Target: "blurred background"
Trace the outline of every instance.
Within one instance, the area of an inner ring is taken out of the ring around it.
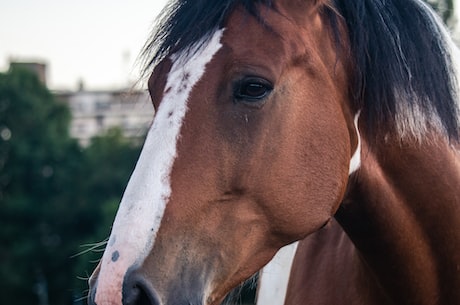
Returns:
[[[80,1],[34,0],[0,0],[0,304],[19,305],[53,305],[86,304],[87,280],[102,253],[119,201],[139,153],[144,136],[153,117],[153,109],[142,81],[138,82],[140,74],[136,59],[151,30],[154,19],[167,0],[139,0],[132,2],[117,0]],[[457,25],[457,0],[426,1],[434,7],[447,24],[458,41],[460,34]]]

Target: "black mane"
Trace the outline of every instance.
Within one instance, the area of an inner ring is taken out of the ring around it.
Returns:
[[[440,22],[436,20],[434,13],[420,0],[332,0],[332,7],[327,14],[331,20],[331,25],[337,35],[341,34],[337,26],[338,19],[345,20],[348,29],[351,53],[354,59],[355,73],[351,88],[355,110],[361,109],[367,122],[367,135],[373,137],[377,135],[379,130],[385,130],[389,128],[403,136],[407,135],[420,138],[426,129],[434,128],[454,141],[459,141],[459,90],[454,67],[449,38]],[[259,4],[271,6],[271,0],[178,0],[170,3],[162,13],[150,40],[146,45],[142,54],[146,64],[145,73],[171,53],[186,49],[194,43],[207,37],[216,29],[223,26],[228,16],[237,4],[241,4],[252,14],[258,18],[257,8]]]
[[[382,126],[400,126],[398,132],[417,136],[417,133],[423,133],[422,129],[428,126],[436,128],[452,140],[459,141],[459,102],[457,73],[454,69],[451,42],[445,30],[432,11],[419,0],[335,0],[336,7],[347,23],[352,52],[356,66],[356,73],[352,90],[357,108],[364,110],[370,133],[375,135],[375,130]]]
[[[170,1],[161,13],[150,39],[145,46],[141,55],[145,62],[144,73],[151,69],[156,64],[171,53],[180,51],[188,48],[193,44],[207,37],[218,28],[223,26],[228,15],[232,12],[236,5],[242,4],[249,13],[259,18],[258,10],[256,8],[258,4],[271,5],[271,0],[178,0],[174,1]]]

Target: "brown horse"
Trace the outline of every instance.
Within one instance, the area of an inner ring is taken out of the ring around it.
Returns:
[[[418,0],[249,0],[191,1],[179,0],[169,5],[145,50],[149,68],[154,68],[148,86],[157,112],[137,165],[125,192],[104,254],[90,281],[90,305],[219,305],[231,290],[263,268],[283,246],[299,241],[294,261],[270,263],[261,274],[259,305],[299,304],[460,304],[460,226],[459,79],[455,64],[458,54],[446,32],[429,8]],[[274,270],[280,268],[291,275],[277,277]],[[282,251],[291,259],[294,252],[289,248]]]

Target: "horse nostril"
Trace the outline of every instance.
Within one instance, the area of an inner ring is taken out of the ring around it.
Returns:
[[[89,293],[87,297],[87,304],[90,305],[96,305],[95,300],[96,289],[90,289]]]
[[[97,281],[90,281],[88,297],[87,298],[87,304],[90,305],[96,305],[95,300],[96,293],[97,287]]]
[[[137,304],[141,304],[145,303],[144,299],[145,299],[141,289],[140,288],[140,287],[135,284],[132,284],[128,285],[124,285],[123,290],[123,305],[133,305]]]
[[[125,278],[123,286],[122,295],[123,305],[161,305],[158,296],[156,292],[146,280],[144,277],[139,275],[134,272],[129,272]]]

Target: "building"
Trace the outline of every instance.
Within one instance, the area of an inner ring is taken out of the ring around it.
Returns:
[[[153,119],[154,111],[148,92],[145,90],[121,90],[91,91],[85,90],[82,82],[78,91],[57,91],[53,92],[59,101],[66,103],[70,108],[72,117],[70,129],[70,136],[77,139],[82,146],[87,146],[94,136],[102,135],[112,128],[120,128],[124,136],[135,141],[142,141]],[[30,61],[26,62],[16,61],[10,62],[10,69],[20,69],[30,71],[37,75],[40,81],[46,86],[46,63]]]
[[[70,129],[70,133],[71,137],[76,138],[82,146],[88,146],[92,137],[104,134],[110,129],[116,127],[120,128],[124,136],[135,141],[143,139],[153,119],[154,111],[148,92],[145,90],[94,91],[80,90],[75,92],[54,92],[58,99],[68,104],[72,114],[72,119]]]
[[[17,69],[26,70],[36,74],[41,83],[46,86],[47,85],[47,81],[46,72],[47,64],[44,62],[33,61],[27,62],[11,61],[10,64],[10,69]]]

